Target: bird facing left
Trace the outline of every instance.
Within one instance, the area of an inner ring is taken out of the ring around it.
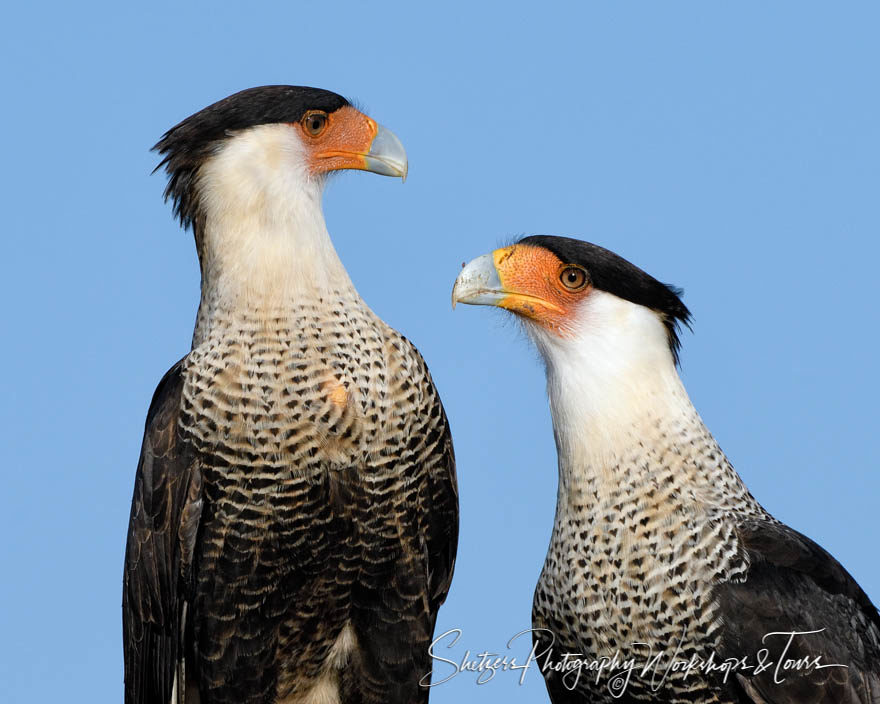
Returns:
[[[333,247],[323,217],[321,200],[326,175],[345,168],[405,178],[408,162],[400,140],[337,94],[315,88],[270,86],[244,90],[198,112],[168,131],[156,146],[169,179],[165,192],[182,224],[193,229],[201,268],[201,298],[190,352],[160,381],[150,405],[134,488],[123,577],[123,635],[126,704],[425,702],[430,691],[418,684],[430,669],[428,651],[438,610],[450,587],[457,545],[458,505],[453,448],[446,416],[424,360],[410,342],[379,319],[360,298]]]

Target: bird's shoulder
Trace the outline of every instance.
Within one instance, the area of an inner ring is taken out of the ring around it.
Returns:
[[[164,439],[166,447],[173,442],[173,435],[169,436],[167,430],[175,424],[181,405],[181,398],[184,382],[184,371],[188,356],[180,360],[167,370],[160,380],[152,396],[145,421],[145,438],[153,439],[154,434],[158,433],[168,436]]]
[[[744,578],[718,585],[716,596],[724,624],[722,649],[724,657],[757,659],[762,649],[767,649],[769,661],[791,664],[791,669],[781,675],[775,666],[760,672],[740,674],[739,681],[745,692],[753,701],[796,702],[802,703],[832,701],[880,702],[880,614],[856,581],[833,556],[808,537],[769,517],[747,517],[736,522],[736,534],[740,551],[748,566]]]
[[[747,517],[738,522],[736,529],[738,538],[753,567],[762,567],[789,571],[811,581],[828,593],[843,596],[858,604],[873,615],[874,622],[880,627],[880,616],[870,600],[855,580],[836,558],[810,538],[796,530],[774,519],[758,517]]]
[[[155,697],[168,702],[178,661],[182,654],[183,606],[191,586],[193,554],[202,506],[202,478],[197,455],[180,433],[178,425],[184,381],[182,359],[165,374],[155,390],[147,415],[141,453],[136,472],[126,547],[123,581],[123,617],[126,693],[126,702],[153,701]]]
[[[443,408],[427,362],[416,345],[407,337],[397,330],[381,321],[381,322],[380,332],[383,342],[392,385],[406,390],[413,386],[420,391],[419,397],[426,407],[436,405]]]
[[[449,423],[439,395],[425,360],[415,345],[404,335],[383,323],[385,340],[390,353],[397,391],[409,411],[408,415],[417,419],[417,427],[410,439],[411,449],[420,446],[419,456],[424,467],[428,488],[426,495],[428,524],[425,530],[428,546],[432,604],[435,609],[445,600],[453,575],[458,539],[458,519],[459,505],[455,456]]]
[[[402,333],[389,325],[380,319],[378,319],[378,328],[386,349],[392,357],[403,360],[420,367],[424,367],[427,371],[427,365],[421,353],[415,344]]]

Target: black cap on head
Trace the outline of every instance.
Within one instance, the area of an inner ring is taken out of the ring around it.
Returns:
[[[321,89],[308,87],[278,85],[250,88],[227,97],[199,111],[168,130],[153,148],[163,157],[156,169],[165,168],[170,179],[163,195],[173,200],[174,212],[185,228],[196,223],[197,230],[198,209],[193,188],[198,168],[213,151],[218,143],[235,131],[264,124],[299,122],[308,110],[321,110],[329,113],[351,103],[340,95]]]
[[[588,272],[593,287],[634,303],[652,309],[660,314],[668,332],[670,348],[677,364],[680,345],[678,332],[680,324],[690,325],[691,314],[680,298],[682,290],[660,282],[633,264],[613,252],[597,245],[568,237],[548,236],[527,236],[520,240],[519,244],[543,247],[551,252],[564,263],[580,266]]]

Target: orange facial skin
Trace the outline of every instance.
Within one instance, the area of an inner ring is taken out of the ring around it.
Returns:
[[[307,147],[309,167],[312,173],[319,174],[342,169],[368,170],[366,158],[372,143],[378,132],[378,126],[376,122],[351,106],[345,106],[326,115],[326,124],[321,134],[314,135],[309,132],[304,122],[292,123],[292,127],[297,130],[303,143]]]
[[[519,244],[493,251],[493,257],[496,270],[506,296],[496,305],[533,321],[561,336],[572,335],[572,322],[576,316],[576,308],[592,291],[588,276],[584,285],[576,290],[571,290],[564,285],[560,277],[571,265],[561,260],[545,248]]]

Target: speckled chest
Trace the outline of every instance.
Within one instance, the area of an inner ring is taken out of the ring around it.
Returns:
[[[422,361],[410,344],[357,302],[341,298],[303,302],[291,310],[266,310],[225,315],[215,313],[210,328],[186,360],[181,427],[198,449],[212,458],[220,475],[247,475],[248,485],[259,490],[262,483],[276,491],[280,482],[301,480],[317,473],[355,465],[381,470],[381,464],[368,461],[378,453],[395,452],[408,435],[407,414],[420,400],[414,381]]]
[[[711,590],[717,582],[741,579],[747,568],[739,550],[733,515],[763,515],[703,426],[684,419],[651,423],[653,430],[628,452],[620,453],[611,466],[568,471],[559,499],[551,543],[535,595],[532,624],[553,633],[555,659],[566,653],[580,653],[588,662],[607,657],[633,658],[640,668],[660,653],[648,674],[630,677],[625,693],[636,699],[650,701],[727,701],[711,679],[695,674],[686,677],[666,670],[672,662],[707,656],[718,648],[721,628]],[[607,672],[599,680],[584,669],[577,688],[591,696],[591,701],[612,701]],[[692,489],[707,472],[718,475],[710,498]]]
[[[252,670],[264,679],[261,685],[292,701],[316,684],[333,656],[332,647],[358,608],[351,591],[356,584],[361,595],[389,584],[390,575],[404,569],[422,575],[426,568],[415,561],[401,567],[400,555],[421,555],[423,512],[415,510],[427,484],[425,463],[412,460],[423,448],[430,424],[438,422],[436,393],[420,355],[407,340],[382,323],[357,297],[343,297],[299,302],[287,310],[217,311],[201,315],[195,346],[185,362],[180,431],[196,448],[205,483],[194,605],[203,676],[223,683],[231,671]],[[267,658],[281,664],[278,671],[263,668]]]

